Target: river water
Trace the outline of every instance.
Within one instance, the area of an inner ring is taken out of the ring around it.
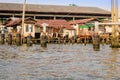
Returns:
[[[26,45],[25,45],[18,47],[13,45],[13,46],[4,45],[0,45],[0,80],[120,80],[120,49],[113,49],[108,46],[110,45],[101,45],[100,51],[94,51],[92,45],[93,44],[88,44],[85,46],[82,44],[67,45],[61,44],[48,44],[48,46],[47,48],[43,48],[39,46],[41,45],[34,45],[31,47],[26,47]]]

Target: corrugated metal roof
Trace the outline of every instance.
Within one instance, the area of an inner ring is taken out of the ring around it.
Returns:
[[[72,6],[65,6],[51,5],[39,5],[31,4],[27,4],[26,7],[26,11],[31,12],[45,12],[60,13],[81,13],[96,14],[110,14],[110,12],[103,9],[102,9],[95,7],[86,7]],[[0,11],[22,11],[22,7],[23,5],[22,4],[8,3],[0,3]]]

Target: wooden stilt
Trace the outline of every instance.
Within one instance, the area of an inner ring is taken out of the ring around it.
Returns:
[[[8,40],[8,45],[12,45],[12,34],[8,34],[8,39],[7,42]]]

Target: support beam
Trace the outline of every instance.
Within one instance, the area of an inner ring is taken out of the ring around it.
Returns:
[[[56,16],[54,16],[54,20],[56,20]]]
[[[120,22],[111,22],[109,23],[98,23],[98,25],[120,25]]]
[[[75,19],[75,17],[73,17],[73,22]]]
[[[88,18],[92,17],[99,18],[109,18],[109,16],[98,16],[100,15],[94,16],[92,16],[88,15],[86,16],[84,15],[85,16],[81,15],[77,16],[79,15],[58,15],[60,14],[56,15],[54,16],[60,17],[70,17],[83,18]],[[49,16],[53,17],[54,15],[55,14],[39,14],[29,13],[31,14],[27,13],[24,15],[29,16],[45,16],[49,17]],[[12,13],[0,13],[0,16],[12,16],[14,14]],[[20,13],[15,13],[15,16],[22,16],[22,14]]]
[[[13,13],[12,17],[14,18],[15,16]]]
[[[34,16],[34,19],[36,19],[36,16]]]

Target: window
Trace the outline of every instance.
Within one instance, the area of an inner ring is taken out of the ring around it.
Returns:
[[[29,28],[30,29],[29,32],[33,32],[33,25],[30,25]]]
[[[26,26],[26,32],[29,32],[29,27],[27,23]]]
[[[33,25],[31,24],[26,24],[26,32],[33,32]]]
[[[35,32],[37,33],[40,33],[40,27],[36,27],[35,31],[36,30]]]

